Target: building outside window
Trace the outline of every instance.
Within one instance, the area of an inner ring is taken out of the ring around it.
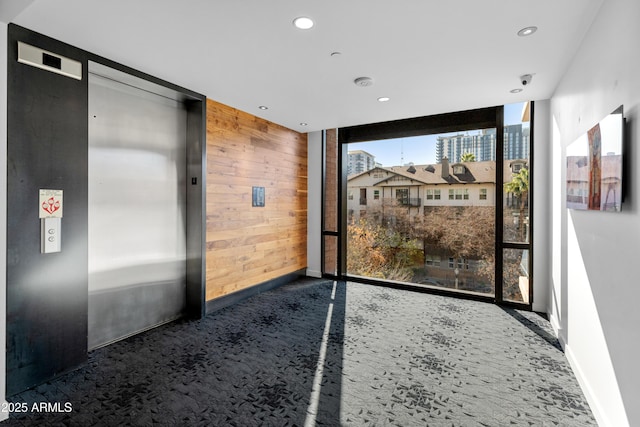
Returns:
[[[487,200],[487,189],[485,188],[481,188],[483,189],[480,189],[479,199],[482,200]]]

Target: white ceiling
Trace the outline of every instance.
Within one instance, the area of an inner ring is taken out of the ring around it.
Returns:
[[[469,109],[550,97],[604,0],[275,0],[2,0],[0,19],[10,21],[205,95],[210,98],[290,128],[303,132]],[[316,24],[311,30],[301,31],[292,26],[293,18],[303,15],[312,17]],[[518,95],[509,92],[521,86],[519,76],[527,73],[534,75],[533,81]],[[352,81],[359,76],[373,77],[375,84],[369,87],[357,87]],[[540,29],[534,35],[524,38],[515,35],[520,28],[533,25]],[[390,96],[390,102],[379,103],[377,97]],[[261,105],[269,106],[268,110],[257,109]]]

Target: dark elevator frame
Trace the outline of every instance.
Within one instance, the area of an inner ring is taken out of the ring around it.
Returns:
[[[509,242],[503,240],[503,230],[504,196],[503,191],[498,191],[498,183],[503,182],[504,164],[504,105],[471,110],[355,126],[338,129],[337,142],[337,225],[338,231],[327,230],[325,226],[326,166],[326,131],[322,131],[322,191],[321,234],[321,265],[323,277],[339,280],[364,283],[494,303],[504,306],[532,311],[533,301],[533,278],[534,203],[533,199],[534,163],[534,101],[530,101],[529,170],[529,242]],[[488,128],[496,128],[496,173],[495,228],[495,284],[493,296],[455,291],[444,288],[415,286],[408,283],[393,282],[348,275],[346,270],[347,202],[347,144],[351,143],[443,133]],[[503,300],[503,253],[505,249],[529,250],[528,268],[529,290],[528,304]],[[325,272],[325,236],[334,236],[338,239],[337,256],[337,274],[333,275]]]
[[[186,193],[186,316],[199,319],[205,315],[206,145],[206,100],[205,96],[14,24],[8,25],[7,93],[7,327],[7,395],[10,396],[84,365],[87,361],[88,264],[88,62],[92,61],[156,84],[179,94],[187,112],[186,159],[187,186]],[[39,188],[64,189],[64,217],[62,221],[62,253],[40,254],[40,222],[36,211],[37,193]],[[18,41],[79,61],[82,65],[82,80],[76,80],[17,62]]]

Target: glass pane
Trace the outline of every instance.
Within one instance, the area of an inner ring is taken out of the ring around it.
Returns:
[[[504,249],[503,254],[503,300],[522,303],[529,304],[529,251],[517,249]]]
[[[424,221],[422,225],[425,262],[421,283],[465,291],[478,292],[483,294],[494,295],[495,208],[488,206],[438,206],[436,207],[425,207]]]
[[[505,105],[504,150],[504,192],[503,196],[504,212],[503,218],[504,230],[503,241],[516,242],[524,243],[529,242],[529,169],[530,147],[530,127],[526,112],[527,102],[515,104]]]
[[[325,168],[324,199],[324,231],[337,231],[337,225],[338,211],[337,213],[338,199],[337,168],[338,150],[337,129],[331,129],[326,131],[326,150],[325,155],[326,161]],[[349,199],[353,199],[353,193],[348,195]]]
[[[332,275],[336,276],[338,272],[337,254],[338,244],[338,240],[337,236],[324,236],[324,260],[323,273]]]
[[[494,295],[495,255],[495,193],[496,189],[495,128],[471,131],[349,144],[348,151],[349,170],[347,192],[355,197],[347,197],[347,274],[384,280],[408,283],[418,286],[445,288],[488,295]],[[365,195],[367,204],[359,203]]]

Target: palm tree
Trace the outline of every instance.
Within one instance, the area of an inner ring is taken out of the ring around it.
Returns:
[[[525,229],[524,225],[525,213],[525,209],[528,198],[529,186],[529,173],[528,169],[523,167],[520,171],[512,176],[512,180],[509,182],[504,184],[505,191],[514,195],[520,201],[519,212],[519,218],[518,229],[520,230],[521,240],[524,241],[524,233]]]
[[[475,162],[476,160],[475,154],[470,152],[468,152],[461,155],[461,162]]]

